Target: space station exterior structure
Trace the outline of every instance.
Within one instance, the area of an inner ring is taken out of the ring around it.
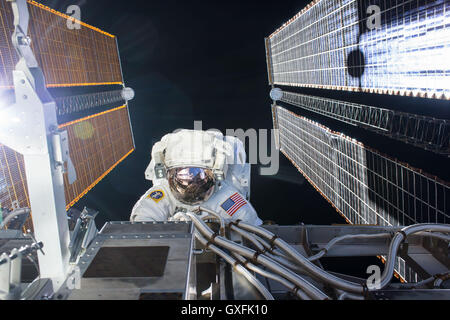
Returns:
[[[46,87],[51,90],[56,104],[59,129],[67,131],[71,159],[77,178],[73,183],[69,182],[68,173],[64,174],[65,197],[67,211],[135,149],[127,101],[122,95],[122,90],[125,86],[122,73],[117,41],[115,36],[34,1],[27,1],[29,13],[29,29],[30,45],[44,76]],[[23,155],[0,143],[0,205],[3,210],[11,210],[30,206]],[[2,31],[0,35],[0,97],[5,101],[12,100],[14,86],[12,74],[20,58],[13,45],[11,37],[14,31],[14,17],[11,5],[8,1],[0,1],[0,27]],[[67,96],[65,89],[78,88],[76,96]],[[33,229],[31,218],[25,224],[24,229]],[[80,28],[68,28],[69,24],[79,24]]]
[[[313,112],[396,139],[444,156],[449,154],[448,121],[394,110],[286,91],[285,87],[308,87],[414,96],[435,99],[448,99],[448,62],[441,58],[449,49],[449,1],[400,1],[328,0],[314,1],[266,40],[266,53],[277,147],[350,224],[337,226],[269,225],[258,226],[224,218],[215,211],[200,207],[192,211],[178,211],[185,219],[178,221],[108,222],[99,231],[94,223],[98,210],[86,208],[75,217],[71,207],[135,149],[128,106],[135,93],[124,85],[117,43],[115,36],[31,0],[1,0],[0,8],[0,102],[0,169],[0,222],[0,300],[28,299],[39,300],[90,299],[153,300],[169,299],[188,300],[315,299],[450,299],[449,261],[449,184],[311,120],[299,113],[299,109]],[[386,261],[378,286],[373,287],[369,280],[325,270],[320,258],[378,256]],[[395,271],[399,279],[413,283],[391,283]],[[433,57],[425,63],[424,56]]]
[[[274,102],[272,109],[274,128],[278,130],[278,147],[318,192],[351,224],[361,224],[387,226],[411,225],[417,223],[450,223],[450,184],[424,172],[305,117],[299,111],[308,111],[389,137],[444,156],[449,154],[450,122],[446,119],[437,119],[375,106],[364,105],[295,92],[295,88],[310,88],[407,96],[437,99],[449,99],[450,57],[450,3],[444,0],[430,1],[410,1],[318,0],[312,2],[265,40],[268,76]],[[417,281],[417,275],[399,258],[396,265],[397,276],[406,281]]]

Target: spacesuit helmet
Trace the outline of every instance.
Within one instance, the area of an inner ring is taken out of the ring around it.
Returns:
[[[169,186],[175,198],[182,203],[189,205],[198,205],[208,200],[214,192],[215,186],[215,177],[213,171],[210,169],[198,167],[175,167],[177,168],[172,168],[167,171],[167,179],[169,183]]]

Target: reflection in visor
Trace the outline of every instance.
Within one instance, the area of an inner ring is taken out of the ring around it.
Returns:
[[[208,169],[193,167],[187,167],[185,168],[173,168],[168,171],[168,179],[170,188],[176,199],[183,203],[190,205],[197,205],[208,200],[214,191],[215,181],[213,172]]]

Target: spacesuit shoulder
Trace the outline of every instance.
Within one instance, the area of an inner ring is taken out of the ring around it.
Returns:
[[[217,211],[221,213],[224,218],[236,220],[239,219],[245,222],[256,225],[261,225],[262,221],[259,219],[257,214],[251,203],[247,201],[241,193],[231,185],[227,184],[206,204],[212,209]]]
[[[257,212],[256,211],[250,202],[247,201],[247,204],[237,211],[234,217],[234,219],[238,220],[242,220],[244,222],[252,224],[257,226],[262,225],[262,221],[258,216]]]
[[[162,186],[154,186],[146,192],[134,206],[131,214],[130,221],[140,222],[147,221],[167,221],[170,214],[171,204],[168,198],[168,194],[166,189]]]

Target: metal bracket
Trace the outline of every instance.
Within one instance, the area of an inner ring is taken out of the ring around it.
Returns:
[[[92,240],[97,234],[97,229],[95,223],[95,218],[99,212],[97,211],[86,208],[84,208],[77,222],[73,232],[73,236],[70,245],[69,243],[69,248],[71,252],[70,263],[76,263],[79,257],[83,255]]]
[[[21,278],[22,256],[20,252],[16,249],[11,250],[11,257],[4,254],[1,257],[7,261],[7,262],[0,267],[0,279],[1,284],[0,295],[0,300],[15,300],[20,298],[21,290]],[[15,256],[15,259],[11,258]]]
[[[71,160],[70,155],[68,138],[68,134],[66,130],[62,130],[54,129],[52,133],[53,155],[55,163],[55,167],[61,169],[62,173],[68,173],[68,179],[70,184],[73,184],[77,178],[75,168]],[[65,166],[67,162],[67,171]]]
[[[14,21],[13,23],[15,28],[14,32],[12,36],[12,42],[19,56],[23,59],[26,66],[30,68],[37,68],[38,64],[36,60],[33,52],[30,47],[31,41],[30,37],[27,34],[28,30],[29,18],[29,14],[26,0],[6,0],[11,3],[14,17]]]
[[[34,251],[42,249],[43,243],[34,243],[31,245],[25,246],[19,249],[21,250],[15,249],[11,250],[10,254],[3,253],[0,257],[0,300],[15,300],[20,299],[22,291],[21,284],[21,279],[22,257],[27,255]]]
[[[272,88],[270,92],[270,97],[273,101],[275,103],[282,99],[283,95],[283,91],[279,88]]]
[[[10,280],[11,268],[11,264],[9,256],[5,253],[0,256],[0,260],[5,262],[4,263],[0,265],[0,299],[4,300],[8,298],[10,291]]]
[[[155,165],[155,175],[156,179],[161,179],[166,178],[167,175],[165,166],[163,164],[159,163]]]

